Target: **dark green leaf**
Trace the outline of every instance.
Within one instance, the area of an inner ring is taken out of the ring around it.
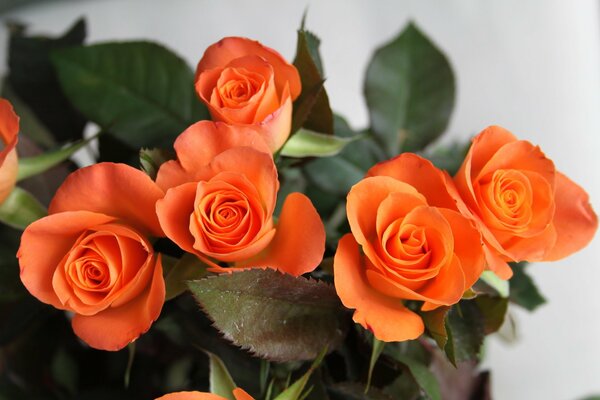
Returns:
[[[373,370],[381,354],[384,349],[386,343],[377,339],[374,335],[372,341],[372,349],[368,372],[367,383],[365,389],[365,393],[368,393],[371,383]]]
[[[21,142],[24,136],[25,136],[31,139],[37,144],[46,148],[52,147],[56,145],[56,141],[49,130],[44,126],[33,112],[30,107],[21,100],[14,91],[6,78],[2,83],[2,94],[1,96],[10,101],[14,108],[16,114],[19,116],[20,136]]]
[[[17,179],[19,181],[44,172],[53,167],[68,159],[77,151],[85,146],[96,137],[93,137],[88,139],[78,141],[74,143],[68,144],[61,148],[56,150],[50,151],[40,155],[31,157],[19,158],[18,174]]]
[[[432,400],[441,400],[442,398],[438,381],[433,373],[429,370],[428,366],[417,360],[402,354],[396,354],[394,358],[407,366],[411,374],[424,392]]]
[[[426,312],[421,314],[425,327],[428,333],[436,342],[440,349],[444,349],[446,345],[448,339],[448,335],[446,329],[446,318],[449,311],[451,307],[440,307],[432,311]]]
[[[9,73],[8,80],[16,95],[26,103],[45,127],[47,127],[60,142],[68,140],[77,140],[81,137],[86,121],[73,107],[65,96],[59,84],[56,73],[50,60],[50,53],[56,50],[82,44],[86,35],[86,25],[84,19],[79,19],[62,37],[54,38],[39,36],[26,36],[25,27],[13,25],[9,41],[8,60]]]
[[[371,388],[368,393],[364,394],[364,387],[362,384],[354,382],[340,382],[328,387],[328,390],[333,400],[393,400],[393,397],[390,396],[375,388]]]
[[[24,229],[31,223],[47,215],[47,212],[44,206],[28,192],[16,186],[10,194],[0,206],[0,222],[1,222],[17,229]]]
[[[504,322],[504,321],[508,307],[508,298],[486,296],[479,296],[473,300],[479,309],[482,315],[484,323],[484,330],[486,335],[498,331]]]
[[[306,386],[311,376],[314,371],[321,363],[327,352],[327,348],[324,348],[319,354],[313,362],[309,370],[305,373],[296,381],[285,390],[276,397],[275,400],[299,400],[303,399],[306,393],[303,394],[305,386]]]
[[[446,320],[446,330],[448,338],[445,348],[448,359],[455,365],[460,361],[475,360],[478,358],[481,346],[483,342],[485,331],[484,319],[479,309],[472,299],[467,301],[462,301],[452,307],[448,313]]]
[[[194,91],[192,70],[182,59],[164,47],[152,42],[125,42],[121,43],[108,43],[62,50],[54,53],[53,58],[62,87],[69,98],[85,116],[132,147],[170,146],[174,138],[194,122],[209,118],[206,109],[199,101]]]
[[[332,350],[343,338],[346,326],[345,314],[333,287],[325,283],[285,274],[269,269],[253,269],[212,277],[187,283],[191,291],[201,306],[228,340],[251,351],[264,358],[275,361],[285,361],[314,359],[326,345]]]
[[[178,260],[162,254],[163,272],[166,290],[165,301],[171,300],[184,292],[188,289],[187,285],[187,281],[204,278],[207,274],[207,266],[194,255],[187,253]]]
[[[174,152],[170,150],[154,148],[150,149],[145,148],[140,150],[140,166],[142,170],[154,180],[155,180],[159,169],[162,164],[167,161],[175,158]]]
[[[236,387],[236,385],[227,368],[221,359],[213,353],[206,352],[209,358],[210,366],[210,377],[209,375],[210,392],[223,397],[229,400],[234,400],[233,391]]]
[[[464,160],[471,143],[468,141],[466,142],[454,142],[447,145],[443,145],[437,146],[429,151],[426,152],[425,157],[431,161],[437,168],[447,171],[452,176],[456,174]]]
[[[299,97],[295,100],[292,127],[292,134],[301,127],[315,131],[328,134],[332,134],[334,130],[333,114],[330,107],[328,97],[323,84],[324,80],[321,59],[319,55],[318,48],[320,42],[316,36],[302,28],[298,32],[298,38],[296,54],[294,64],[299,71],[303,90]]]
[[[513,276],[509,281],[510,287],[510,300],[515,303],[528,310],[529,311],[533,311],[546,302],[546,300],[541,294],[530,276],[525,272],[526,263],[512,264]]]
[[[481,280],[490,287],[494,289],[501,297],[509,297],[510,289],[509,282],[498,277],[494,272],[490,271],[485,271],[480,275],[480,280]]]
[[[356,140],[358,140],[363,136],[359,135],[348,138],[330,135],[326,135],[306,129],[299,129],[285,144],[281,151],[281,155],[289,157],[301,158],[306,157],[327,157],[334,156],[341,152],[346,145]]]
[[[367,71],[365,85],[365,93],[370,116],[371,128],[385,148],[389,156],[394,156],[400,151],[414,151],[422,149],[434,140],[446,129],[455,102],[455,85],[453,73],[450,65],[444,54],[411,22],[398,37],[375,52]]]

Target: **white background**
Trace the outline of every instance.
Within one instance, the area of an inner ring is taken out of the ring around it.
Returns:
[[[468,137],[490,124],[501,124],[520,137],[538,144],[563,172],[588,190],[596,210],[600,210],[600,58],[599,2],[590,0],[406,1],[315,1],[151,1],[97,0],[93,1],[59,1],[22,7],[0,16],[0,20],[17,19],[29,23],[34,32],[60,33],[80,15],[87,17],[90,42],[144,38],[160,41],[195,65],[207,46],[225,36],[240,35],[257,39],[292,59],[301,15],[308,4],[307,27],[322,38],[322,51],[327,78],[326,86],[334,109],[347,117],[356,128],[364,127],[368,121],[362,90],[364,72],[373,50],[397,34],[409,19],[414,20],[448,55],[457,76],[457,102],[447,137]],[[508,346],[496,338],[489,341],[486,364],[492,371],[493,391],[496,399],[576,399],[592,393],[600,393],[600,239],[596,238],[585,250],[563,261],[532,266],[531,271],[549,303],[534,313],[515,312],[519,330],[519,342]],[[5,71],[6,29],[0,30],[0,71]]]

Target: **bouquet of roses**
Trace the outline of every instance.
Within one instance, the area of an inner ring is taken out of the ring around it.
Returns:
[[[488,375],[477,370],[484,337],[501,329],[510,301],[531,311],[544,301],[525,271],[526,262],[559,260],[585,247],[598,227],[585,190],[559,172],[540,148],[498,126],[485,127],[470,143],[432,144],[445,130],[454,104],[455,90],[452,68],[443,53],[412,23],[374,54],[366,74],[365,91],[371,126],[356,132],[329,105],[318,38],[301,25],[293,64],[273,49],[249,38],[225,37],[205,50],[194,73],[183,60],[155,42],[127,42],[84,45],[85,23],[81,20],[59,38],[29,37],[23,27],[13,26],[9,49],[9,67],[0,102],[0,213],[3,255],[0,288],[0,398],[219,399],[349,399],[484,398]],[[70,156],[86,148],[89,166],[79,167]],[[82,128],[90,121],[98,128],[93,132]]]

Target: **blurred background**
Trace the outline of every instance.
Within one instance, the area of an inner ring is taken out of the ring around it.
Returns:
[[[600,2],[593,0],[566,1],[562,0],[492,0],[416,1],[396,0],[371,2],[355,0],[295,1],[260,0],[251,2],[195,0],[148,1],[98,0],[49,1],[0,0],[0,74],[6,72],[7,22],[15,20],[27,24],[32,33],[60,34],[81,15],[88,21],[88,43],[112,40],[146,39],[161,42],[195,66],[207,46],[225,36],[248,36],[276,49],[291,61],[295,50],[297,29],[304,11],[308,8],[307,27],[322,39],[321,50],[327,79],[326,86],[333,109],[347,118],[356,129],[368,126],[368,115],[362,94],[363,76],[373,51],[398,33],[409,20],[413,21],[446,53],[454,69],[457,80],[457,105],[444,140],[471,137],[489,124],[503,125],[521,138],[540,145],[561,171],[587,189],[596,212],[600,210]],[[548,303],[531,314],[514,308],[511,312],[517,326],[517,340],[510,344],[493,336],[487,343],[484,366],[492,371],[493,392],[496,399],[580,399],[592,393],[600,393],[600,238],[596,238],[587,248],[563,261],[532,266],[529,270]]]

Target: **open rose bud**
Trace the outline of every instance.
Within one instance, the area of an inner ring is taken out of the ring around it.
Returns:
[[[75,334],[92,347],[104,350],[119,350],[148,330],[159,315],[165,298],[165,289],[160,258],[155,253],[149,238],[163,235],[155,213],[155,204],[164,194],[148,176],[138,170],[123,164],[101,163],[73,172],[58,190],[49,207],[49,215],[29,225],[23,233],[18,254],[22,282],[32,295],[56,308],[73,312],[72,326]]]
[[[194,392],[178,392],[165,395],[155,400],[228,400],[221,396],[214,394],[210,393],[193,391]],[[250,395],[240,388],[233,389],[233,395],[236,400],[255,400]]]
[[[18,162],[15,148],[18,140],[19,124],[19,117],[15,114],[11,105],[7,100],[0,98],[0,190],[0,205],[3,202],[13,189],[16,182],[18,167]]]
[[[178,158],[163,164],[158,172],[157,183],[166,193],[165,197],[157,203],[156,209],[160,223],[166,235],[184,250],[196,255],[213,266],[214,271],[226,271],[217,265],[218,262],[232,263],[236,267],[270,267],[294,275],[300,275],[313,270],[320,262],[324,253],[325,235],[323,224],[311,201],[302,193],[291,193],[286,199],[277,223],[272,219],[279,187],[277,171],[268,147],[256,132],[249,128],[205,121],[200,121],[190,127],[178,137],[174,145]]]
[[[368,172],[367,177],[352,187],[347,198],[347,213],[352,233],[344,236],[340,241],[334,260],[334,274],[336,290],[345,307],[356,309],[353,320],[373,332],[377,339],[388,342],[414,339],[422,334],[424,327],[420,317],[404,305],[405,300],[421,301],[423,312],[457,303],[479,277],[484,267],[484,258],[480,235],[472,221],[456,211],[455,199],[449,194],[453,190],[451,178],[445,175],[428,161],[416,155],[407,153],[377,165]]]
[[[556,170],[552,161],[536,146],[527,141],[517,139],[512,133],[498,126],[490,126],[474,138],[472,145],[460,169],[455,177],[456,186],[468,209],[473,215],[483,235],[488,267],[506,280],[513,274],[507,262],[512,261],[551,261],[563,258],[584,247],[592,238],[597,228],[598,220],[589,203],[588,194],[578,185]]]
[[[233,124],[250,126],[260,134],[273,152],[282,146],[290,134],[292,114],[292,103],[301,93],[301,84],[298,70],[286,61],[278,52],[250,39],[237,37],[227,37],[212,45],[205,52],[197,67],[195,82],[197,94],[208,107],[213,119]]]

